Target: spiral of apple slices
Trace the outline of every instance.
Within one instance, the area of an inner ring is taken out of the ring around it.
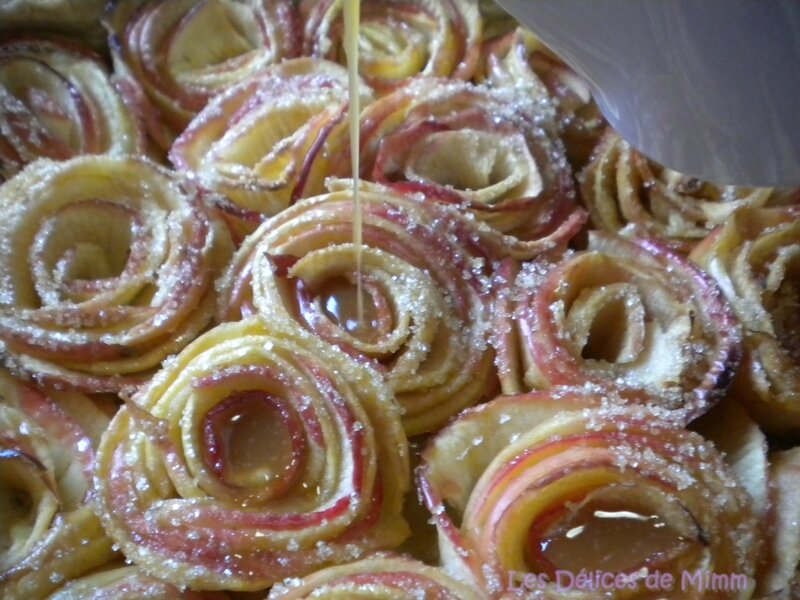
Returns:
[[[470,83],[431,78],[418,78],[367,106],[361,113],[361,179],[386,185],[399,192],[458,207],[507,236],[506,245],[515,258],[528,258],[564,247],[585,221],[586,215],[575,203],[572,175],[553,123],[553,106],[545,96],[538,97],[521,88],[492,89]],[[343,130],[330,136],[324,151],[330,158],[330,173],[340,176],[350,176],[349,132]]]
[[[478,60],[482,23],[478,4],[473,0],[388,0],[384,2],[365,2],[361,4],[358,35],[359,53],[359,73],[366,82],[380,94],[388,92],[417,75],[467,80],[472,77]],[[304,23],[303,54],[345,64],[343,6],[343,0],[301,0],[300,9]]]
[[[758,559],[755,598],[787,599],[796,597],[800,586],[800,473],[800,447],[769,453],[765,434],[742,406],[731,398],[727,398],[691,426],[700,433],[722,453],[732,475],[751,496],[753,510],[763,533],[763,543]]]
[[[632,239],[595,231],[590,232],[587,250],[568,255],[556,264],[528,263],[516,276],[505,274],[510,286],[498,292],[496,343],[504,392],[509,393],[567,385],[581,385],[587,382],[616,387],[625,396],[636,390],[652,395],[651,401],[683,415],[688,421],[701,415],[717,402],[727,390],[741,355],[741,330],[735,314],[712,278],[681,256],[650,239]]]
[[[168,150],[173,140],[215,94],[260,72],[266,67],[297,55],[300,48],[300,33],[297,13],[292,0],[113,0],[108,19],[113,32],[109,43],[115,62],[115,68],[132,102],[138,105],[146,120],[148,132],[164,150]]]
[[[800,448],[796,447],[787,450],[775,452],[770,455],[770,513],[765,523],[768,534],[768,544],[761,556],[757,590],[759,598],[795,598],[800,587],[800,505],[797,500],[800,495]]]
[[[695,247],[690,257],[714,277],[744,325],[744,351],[743,362],[734,379],[732,393],[744,403],[764,428],[776,433],[795,433],[800,431],[800,323],[798,307],[800,298],[800,206],[766,208],[750,205],[734,213],[730,219]]]
[[[543,85],[555,102],[557,113],[557,121],[570,163],[577,169],[586,164],[606,127],[606,123],[592,97],[588,82],[576,73],[556,56],[531,32],[519,27],[484,42],[481,52],[480,65],[475,80],[497,86],[507,86],[529,88],[537,91]]]
[[[252,319],[221,325],[202,335],[163,368],[141,394],[121,409],[105,433],[98,452],[95,485],[104,526],[126,556],[147,573],[178,586],[199,590],[258,591],[286,578],[301,576],[321,567],[357,558],[362,552],[395,547],[408,535],[407,526],[401,515],[404,494],[411,484],[407,443],[393,396],[376,371],[285,321]]]
[[[363,247],[360,264],[364,312],[359,321],[357,282],[359,271],[358,251],[352,242],[354,203],[349,182],[342,182],[343,189],[298,203],[267,222],[245,240],[220,283],[220,320],[228,320],[255,313],[269,320],[273,318],[291,319],[321,338],[380,368],[404,409],[403,423],[409,436],[436,429],[463,408],[495,393],[493,354],[486,341],[488,299],[493,249],[481,240],[484,230],[457,212],[435,204],[426,204],[375,186],[363,185],[360,192],[363,221]]]
[[[355,562],[318,571],[300,580],[295,580],[273,586],[267,600],[295,600],[316,599],[320,600],[345,598],[397,600],[415,600],[421,598],[429,598],[439,600],[485,600],[485,596],[456,580],[440,568],[427,565],[417,560],[394,554],[380,553]]]
[[[44,597],[64,581],[81,575],[111,560],[114,556],[111,543],[89,505],[95,447],[99,432],[108,424],[108,417],[85,396],[75,393],[62,393],[54,400],[32,385],[15,380],[6,371],[0,371],[0,596],[6,600],[36,600]]]
[[[33,38],[18,38],[0,43],[0,182],[11,177],[37,158],[65,159],[81,154],[134,154],[142,150],[143,134],[135,117],[127,108],[110,80],[109,75],[100,58],[93,51],[74,42]]]
[[[49,596],[47,600],[227,600],[228,596],[221,592],[198,592],[190,590],[181,590],[170,584],[145,574],[138,568],[129,566],[102,570],[72,581]]]
[[[190,173],[203,188],[223,195],[218,206],[235,235],[241,237],[253,231],[262,220],[283,210],[298,199],[324,192],[323,180],[328,173],[327,162],[320,149],[332,130],[347,127],[348,72],[342,66],[327,61],[302,58],[283,62],[217,96],[190,124],[171,149],[169,157],[178,170]],[[371,97],[370,89],[362,86],[362,102],[366,103]]]
[[[432,439],[423,454],[423,463],[418,472],[422,493],[438,527],[444,567],[457,577],[498,597],[593,599],[655,597],[645,586],[644,576],[655,571],[673,575],[673,590],[682,590],[681,598],[750,598],[760,538],[747,494],[729,473],[719,453],[699,435],[679,428],[666,413],[656,408],[600,402],[602,397],[584,388],[562,388],[551,391],[505,397],[466,411]],[[745,579],[721,592],[684,586],[683,573],[735,573]],[[596,581],[592,589],[575,582],[581,571],[613,575]]]
[[[634,224],[677,251],[687,253],[716,226],[722,224],[739,208],[789,202],[790,197],[767,188],[750,188],[718,185],[681,174],[661,166],[635,150],[617,134],[609,129],[596,149],[593,158],[581,174],[581,191],[595,227],[616,233],[629,224]]]
[[[59,163],[43,159],[30,165],[0,189],[0,338],[4,358],[14,372],[52,388],[68,388],[92,392],[117,392],[146,380],[163,358],[183,348],[211,322],[216,301],[213,282],[232,254],[232,244],[224,225],[211,219],[200,198],[186,193],[172,173],[146,160],[127,157],[86,156]]]

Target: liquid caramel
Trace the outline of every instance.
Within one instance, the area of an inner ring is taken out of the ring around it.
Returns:
[[[377,326],[377,318],[374,307],[370,304],[365,307],[363,301],[363,289],[343,278],[334,278],[327,282],[318,297],[324,313],[329,319],[343,330],[360,339],[367,341],[371,333]]]
[[[347,58],[349,77],[349,106],[348,110],[352,175],[353,181],[354,216],[353,239],[356,251],[357,288],[356,303],[356,312],[358,324],[364,324],[364,308],[362,284],[361,280],[362,270],[363,237],[362,210],[358,184],[360,165],[360,126],[359,53],[359,45],[358,34],[360,19],[360,0],[342,0],[344,15],[344,47]]]
[[[224,466],[224,478],[228,484],[244,487],[282,479],[287,476],[292,469],[295,456],[291,435],[277,407],[266,398],[255,397],[225,412],[218,425],[217,433],[219,446],[222,451],[221,461]]]
[[[577,573],[583,569],[617,573],[632,573],[646,566],[650,566],[692,550],[698,543],[682,536],[659,517],[626,510],[604,510],[596,508],[584,507],[572,516],[568,522],[541,538],[532,541],[532,567],[538,570],[561,569]]]

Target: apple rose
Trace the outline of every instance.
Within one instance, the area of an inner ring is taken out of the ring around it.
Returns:
[[[652,401],[682,414],[688,421],[704,413],[723,396],[740,361],[741,333],[737,318],[711,278],[687,260],[649,239],[630,239],[602,232],[591,232],[587,250],[570,254],[557,264],[541,262],[528,264],[516,275],[505,273],[506,288],[499,287],[495,337],[504,392],[508,393],[590,382],[618,388],[626,396],[637,390],[652,395]]]
[[[0,596],[6,600],[34,600],[43,598],[64,581],[81,575],[113,559],[112,542],[105,536],[100,523],[89,505],[96,438],[109,421],[105,414],[86,397],[76,393],[63,393],[52,399],[30,384],[15,381],[6,371],[0,371]]]
[[[798,206],[769,208],[750,206],[739,210],[721,227],[716,230],[695,248],[690,256],[715,278],[744,325],[744,362],[734,378],[732,392],[750,411],[764,428],[777,433],[795,433],[800,431],[800,321],[798,308],[800,301],[800,210]]]
[[[389,0],[382,2],[363,2],[360,8],[360,24],[358,32],[359,58],[359,73],[369,85],[381,94],[390,91],[410,78],[419,75],[467,80],[472,77],[478,60],[482,21],[477,3],[473,0]],[[343,0],[301,0],[300,9],[305,25],[304,29],[303,54],[346,64],[344,48]]]
[[[425,598],[441,600],[485,600],[485,596],[454,579],[440,568],[429,566],[419,561],[399,555],[382,553],[348,564],[324,569],[299,580],[291,580],[284,584],[279,584],[272,588],[267,600],[295,600],[316,599],[321,600],[343,598],[406,600]]]
[[[766,550],[762,555],[758,583],[759,598],[795,598],[800,587],[800,577],[797,570],[800,565],[800,504],[797,499],[800,495],[800,448],[796,447],[790,449],[773,453],[770,457],[770,493],[770,513],[766,524],[769,540]]]
[[[323,179],[329,173],[326,157],[319,151],[331,131],[347,126],[348,102],[348,73],[342,66],[327,61],[302,58],[281,63],[217,96],[189,125],[172,147],[169,157],[178,170],[189,172],[204,189],[219,193],[224,197],[218,204],[233,231],[241,237],[254,230],[264,218],[278,213],[300,198],[324,192]],[[370,89],[362,87],[362,102],[367,103],[371,96]]]
[[[507,236],[507,244],[515,257],[528,258],[563,247],[585,222],[585,213],[575,205],[571,170],[564,157],[562,145],[552,124],[553,108],[549,101],[515,88],[493,89],[468,83],[429,78],[419,78],[366,107],[361,114],[361,179],[383,184],[403,193],[417,195],[431,201],[458,206]],[[331,136],[324,151],[330,158],[332,175],[350,176],[349,135],[341,129],[341,135]]]
[[[507,86],[529,88],[540,94],[539,89],[543,84],[556,104],[557,121],[570,163],[577,169],[585,165],[606,127],[605,121],[593,99],[588,82],[555,56],[533,33],[518,27],[483,43],[480,66],[476,74],[476,80],[496,86]]]
[[[403,424],[409,436],[437,429],[460,410],[496,392],[492,350],[486,340],[488,298],[493,250],[481,240],[482,230],[459,213],[441,206],[417,201],[374,186],[362,186],[363,249],[360,256],[353,242],[354,203],[348,182],[343,190],[300,202],[264,224],[244,242],[221,281],[220,320],[235,319],[255,313],[266,319],[291,319],[319,337],[378,367],[385,375],[404,410]],[[362,289],[363,315],[358,314],[358,290],[359,262]]]
[[[258,73],[266,67],[298,54],[300,47],[300,33],[297,13],[291,0],[143,0],[131,1],[113,0],[109,16],[110,26],[113,31],[109,43],[115,62],[115,68],[131,100],[137,104],[145,117],[150,135],[166,151],[174,139],[206,104],[210,98],[226,88]]]
[[[17,38],[0,43],[0,182],[13,176],[27,164],[40,157],[63,159],[82,154],[133,154],[143,150],[143,135],[133,114],[129,112],[109,78],[109,74],[98,55],[76,42],[35,38]]]
[[[254,319],[218,326],[196,340],[160,371],[146,388],[117,414],[103,438],[98,452],[95,484],[104,527],[127,557],[149,574],[173,584],[200,590],[258,591],[286,578],[304,575],[320,567],[357,558],[362,552],[397,546],[409,533],[401,514],[403,498],[410,485],[409,451],[393,396],[377,372],[289,323]]]
[[[199,592],[188,590],[181,590],[170,584],[145,574],[135,567],[120,567],[96,572],[69,583],[50,596],[47,600],[210,600],[227,600],[228,596],[220,592]]]
[[[691,425],[722,452],[732,474],[750,494],[755,516],[760,520],[764,543],[758,559],[756,598],[794,598],[800,588],[798,569],[800,564],[800,447],[768,453],[766,436],[743,408],[732,399],[727,399]]]
[[[644,580],[649,573],[670,574],[673,588],[682,590],[681,598],[750,598],[760,538],[747,493],[736,483],[716,449],[697,434],[681,429],[661,409],[606,403],[583,387],[504,397],[467,411],[433,438],[423,454],[423,465],[418,472],[422,493],[438,527],[444,567],[457,577],[498,597],[597,599],[653,597]],[[724,591],[708,590],[700,579],[705,573],[737,574],[737,579]],[[582,574],[593,582],[591,587],[576,583]]]
[[[171,173],[144,159],[87,156],[60,163],[40,159],[0,188],[0,347],[6,362],[16,372],[52,388],[69,388],[92,392],[115,392],[144,381],[166,356],[177,352],[209,325],[216,302],[213,282],[233,250],[225,227],[211,219],[200,198],[186,193]]]
[[[590,212],[592,222],[595,227],[616,233],[629,224],[634,224],[652,236],[678,251],[687,253],[716,226],[725,222],[736,209],[746,206],[760,206],[780,201],[781,195],[770,189],[722,186],[687,176],[663,167],[639,153],[610,128],[595,151],[593,158],[581,174],[582,184],[582,196]]]
[[[768,442],[765,434],[741,404],[730,398],[725,398],[708,412],[691,424],[691,428],[713,444],[722,454],[731,474],[750,495],[754,516],[763,523],[770,519],[769,513],[773,503],[770,497],[774,478],[771,471]]]

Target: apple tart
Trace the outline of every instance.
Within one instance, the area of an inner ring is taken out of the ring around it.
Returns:
[[[606,128],[585,82],[489,0],[364,0],[357,34],[359,111],[351,110],[342,18],[350,0],[113,0],[102,23],[95,15],[86,35],[106,26],[108,45],[95,55],[79,42],[38,38],[41,32],[72,30],[83,16],[36,27],[37,37],[5,37],[0,44],[0,361],[0,464],[0,598],[12,600],[134,599],[221,600],[340,598],[503,600],[626,598],[720,600],[800,598],[800,450],[799,348],[800,198],[796,191],[720,187],[672,172],[644,159]],[[26,15],[60,11],[68,2],[31,0]],[[18,0],[0,0],[0,31],[10,31],[4,17]]]

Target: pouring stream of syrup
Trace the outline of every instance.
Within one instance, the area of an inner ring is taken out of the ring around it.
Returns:
[[[358,33],[360,18],[360,0],[342,0],[344,15],[344,47],[347,59],[349,75],[349,106],[348,110],[352,175],[353,181],[354,217],[353,240],[356,250],[357,290],[356,296],[358,323],[363,325],[364,319],[364,306],[362,284],[362,263],[363,241],[362,209],[358,186],[360,165],[360,115],[359,74],[358,70],[359,58]]]

